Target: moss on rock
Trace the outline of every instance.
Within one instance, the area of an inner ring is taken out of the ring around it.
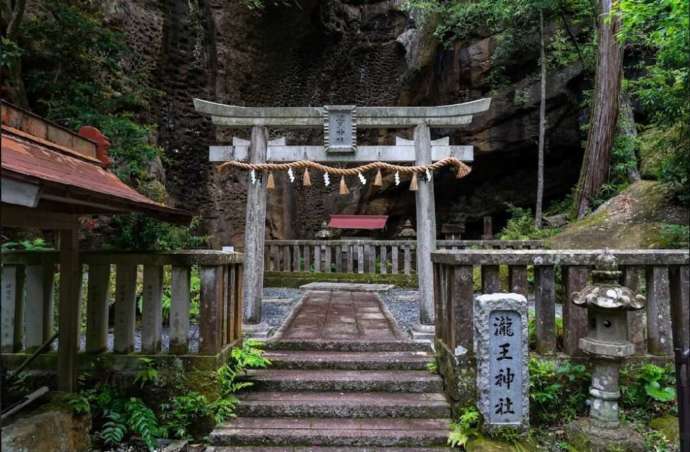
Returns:
[[[644,248],[660,248],[664,245],[661,239],[661,230],[664,224],[689,224],[689,210],[671,203],[668,190],[661,183],[650,181],[640,181],[633,184],[621,193],[605,203],[594,212],[584,218],[565,227],[559,234],[547,239],[547,247],[554,249],[566,249],[570,248],[593,249],[607,247],[621,249]]]

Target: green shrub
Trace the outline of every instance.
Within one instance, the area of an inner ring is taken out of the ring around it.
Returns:
[[[661,249],[662,248],[670,248],[687,249],[690,245],[690,229],[687,225],[667,224],[662,224],[659,239]]]
[[[672,413],[676,410],[675,371],[672,365],[660,366],[649,364],[627,366],[621,370],[621,406],[630,417],[647,420],[652,417]]]
[[[499,234],[500,240],[537,240],[547,238],[557,233],[559,229],[553,228],[545,228],[539,229],[534,226],[534,217],[530,209],[526,209],[513,206],[509,206],[510,218],[504,228]]]
[[[560,424],[585,413],[589,386],[591,377],[584,365],[571,363],[566,361],[547,360],[533,357],[529,362],[530,384],[530,421],[533,426],[544,426]]]

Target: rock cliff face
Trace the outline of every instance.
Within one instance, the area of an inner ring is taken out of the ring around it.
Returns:
[[[378,105],[436,105],[457,103],[490,95],[494,98],[490,112],[477,116],[470,126],[450,133],[452,144],[474,144],[476,157],[471,175],[458,183],[450,173],[440,173],[436,179],[438,225],[460,215],[467,216],[469,236],[478,235],[482,215],[504,216],[505,203],[532,204],[536,187],[536,150],[538,115],[538,80],[517,76],[514,85],[492,94],[486,78],[495,41],[491,37],[446,48],[439,44],[400,7],[401,1],[301,0],[300,7],[269,7],[259,15],[236,1],[214,0],[118,0],[109,4],[106,14],[112,25],[123,30],[135,54],[128,64],[147,73],[152,85],[164,93],[151,119],[159,125],[157,140],[166,151],[166,183],[176,205],[200,212],[215,244],[242,244],[247,176],[241,172],[216,173],[208,162],[207,146],[230,141],[231,131],[214,130],[208,119],[195,113],[191,99],[195,97],[239,105],[286,106],[338,104]],[[405,183],[395,188],[390,175],[381,191],[351,183],[352,195],[339,197],[336,184],[327,189],[317,179],[311,188],[291,186],[284,176],[277,177],[279,189],[269,196],[268,232],[271,238],[311,237],[329,213],[386,213],[394,225],[414,216],[414,197]],[[552,75],[548,82],[548,117],[546,199],[565,194],[576,180],[581,156],[578,99],[582,84],[579,68],[571,68]],[[286,135],[289,143],[317,144],[322,141],[320,131],[271,131],[272,136]],[[393,143],[393,131],[367,131],[358,141],[373,144]],[[517,63],[523,67],[536,66],[534,59]],[[434,130],[434,137],[448,135],[441,130]],[[409,139],[411,131],[396,131]]]

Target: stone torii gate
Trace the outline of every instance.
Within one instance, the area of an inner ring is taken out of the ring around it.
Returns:
[[[359,107],[351,105],[315,107],[247,107],[228,105],[193,99],[197,112],[211,116],[213,124],[220,127],[241,128],[251,127],[251,141],[234,138],[232,146],[210,146],[209,158],[212,163],[246,159],[251,163],[280,162],[307,160],[318,162],[413,162],[420,166],[449,157],[464,161],[473,161],[473,146],[450,146],[448,137],[432,141],[430,137],[430,128],[455,128],[471,123],[472,115],[489,110],[491,99],[486,98],[461,104],[431,107]],[[262,320],[262,304],[266,202],[266,183],[248,185],[245,234],[244,287],[244,312],[245,332],[256,337],[266,337],[269,328]],[[417,270],[420,295],[420,319],[413,332],[416,340],[432,340],[434,331],[433,269],[430,253],[436,249],[436,226],[433,182],[421,177],[416,193],[417,249]],[[357,146],[357,128],[405,128],[414,127],[414,141],[397,138],[395,146]],[[287,128],[324,128],[324,146],[287,146],[284,138],[268,141],[268,127]]]

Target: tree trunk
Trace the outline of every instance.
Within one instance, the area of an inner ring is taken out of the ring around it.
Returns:
[[[535,212],[535,228],[541,228],[543,219],[543,202],[544,180],[544,162],[545,128],[546,80],[546,67],[545,54],[544,31],[543,11],[540,11],[540,68],[541,72],[540,91],[539,126],[538,149],[538,175],[537,192]]]
[[[621,81],[623,50],[616,37],[620,24],[617,14],[611,14],[612,0],[599,0],[598,41],[598,55],[589,131],[579,179],[575,196],[575,206],[578,218],[583,217],[589,210],[592,198],[596,195],[607,178],[610,164],[610,157],[616,128],[619,106],[619,97]]]
[[[627,171],[628,180],[631,184],[642,179],[639,170],[639,159],[636,151],[637,147],[635,141],[637,137],[637,132],[632,107],[629,96],[624,91],[620,95],[620,110],[618,124],[617,134],[626,138],[625,146],[630,146],[630,154],[631,161]]]

